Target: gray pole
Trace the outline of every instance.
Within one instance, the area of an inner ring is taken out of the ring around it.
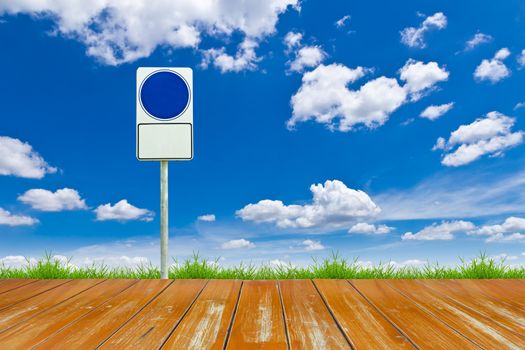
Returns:
[[[160,179],[160,240],[161,256],[160,267],[161,279],[168,279],[168,161],[164,160],[160,160],[160,170],[161,174]]]

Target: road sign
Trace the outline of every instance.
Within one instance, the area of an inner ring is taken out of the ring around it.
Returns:
[[[137,69],[136,94],[136,153],[137,159],[142,161],[163,160],[191,160],[193,156],[193,78],[191,68],[166,68],[142,67]]]

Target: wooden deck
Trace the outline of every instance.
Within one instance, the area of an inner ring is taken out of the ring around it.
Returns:
[[[298,280],[276,281],[198,280],[0,280],[0,349],[184,349],[386,349],[525,349],[525,280]]]

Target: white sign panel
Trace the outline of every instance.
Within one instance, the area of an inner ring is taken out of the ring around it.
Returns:
[[[137,159],[142,161],[161,160],[191,160],[193,156],[193,79],[191,68],[166,68],[142,67],[137,69],[136,94],[136,153]]]

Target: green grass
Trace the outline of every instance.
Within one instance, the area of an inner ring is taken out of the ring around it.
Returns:
[[[297,279],[324,278],[347,279],[462,279],[525,278],[525,267],[511,267],[505,264],[504,260],[493,259],[482,253],[476,258],[470,261],[460,259],[460,263],[454,267],[448,267],[429,263],[420,267],[396,267],[387,263],[383,263],[376,266],[362,266],[358,264],[358,260],[347,260],[335,253],[331,257],[320,261],[314,259],[311,265],[306,267],[296,267],[290,264],[280,266],[244,264],[234,267],[223,267],[219,265],[218,261],[210,262],[196,254],[191,258],[180,263],[175,261],[169,272],[169,277],[176,279],[191,279],[195,278],[214,279],[245,279],[249,280],[270,279]],[[76,268],[67,264],[54,259],[51,254],[46,254],[36,262],[30,263],[23,267],[16,268],[0,265],[0,279],[15,278],[29,278],[46,279],[69,278],[77,279],[86,278],[131,278],[146,279],[159,278],[160,274],[158,268],[152,265],[142,265],[135,268],[113,268],[103,265],[94,265],[87,267]]]

